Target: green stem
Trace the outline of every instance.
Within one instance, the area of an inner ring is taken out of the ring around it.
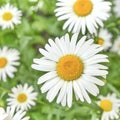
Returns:
[[[4,43],[3,39],[0,39],[0,44],[2,47]]]
[[[19,0],[15,0],[17,4],[18,9],[20,9],[20,5]]]
[[[0,87],[0,90],[5,91],[3,92],[9,93],[10,91],[2,87]]]
[[[108,83],[107,85],[109,89],[115,93],[119,96],[120,96],[120,94],[116,88],[112,85]]]
[[[47,104],[39,100],[35,101],[39,104],[47,105]]]
[[[0,45],[3,46],[4,43],[3,38],[2,30],[0,30],[0,39],[1,37],[0,41]]]

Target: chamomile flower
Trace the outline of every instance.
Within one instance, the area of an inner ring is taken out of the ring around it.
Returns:
[[[114,42],[113,47],[112,45],[111,51],[117,53],[119,56],[120,54],[120,37],[118,37]]]
[[[119,113],[120,103],[120,99],[117,98],[116,94],[109,94],[106,96],[99,96],[100,100],[98,103],[98,104],[103,111],[102,115],[101,120],[109,120],[118,119],[120,114],[119,115],[120,111]]]
[[[4,6],[0,8],[0,27],[1,25],[2,29],[11,28],[13,29],[14,28],[14,24],[20,24],[21,22],[22,11],[21,13],[20,9],[19,11],[17,7],[15,7],[8,3],[9,4],[7,4]]]
[[[120,17],[120,11],[119,13],[120,5],[120,0],[116,0],[112,1],[114,2],[114,12],[116,13],[117,17]]]
[[[112,38],[112,34],[107,31],[109,30],[105,29],[101,29],[99,33],[97,38],[97,42],[98,44],[103,46],[104,50],[106,50],[112,46],[111,40]]]
[[[40,84],[44,83],[42,87],[41,88],[42,93],[48,92],[47,93],[47,98],[49,102],[52,102],[57,96],[57,103],[61,103],[63,107],[64,106],[68,105],[70,107],[72,106],[73,92],[74,91],[75,96],[78,101],[79,98],[82,102],[86,100],[89,103],[91,103],[91,100],[88,94],[89,93],[96,97],[99,92],[99,90],[97,86],[97,85],[102,86],[104,85],[104,82],[97,78],[98,76],[105,77],[106,77],[107,73],[107,67],[103,65],[100,64],[103,62],[108,62],[107,57],[108,56],[101,54],[97,54],[103,49],[100,45],[94,44],[92,39],[90,39],[86,41],[86,36],[83,36],[77,43],[78,34],[74,34],[71,39],[71,41],[68,34],[66,34],[66,35],[60,38],[56,38],[55,41],[49,39],[49,44],[45,44],[45,49],[41,49],[39,50],[43,57],[39,59],[34,59],[34,63],[31,68],[41,71],[43,71],[48,72],[42,76],[38,79],[38,84]]]
[[[14,76],[14,72],[15,72],[18,70],[14,67],[17,66],[21,63],[18,62],[19,58],[19,54],[20,54],[18,51],[18,50],[11,48],[10,49],[6,46],[2,47],[4,48],[0,48],[0,80],[6,81],[7,80],[7,76],[11,78],[15,77]]]
[[[82,34],[85,34],[87,29],[91,34],[96,33],[96,29],[100,26],[103,26],[103,21],[107,20],[107,19],[109,16],[110,15],[109,12],[111,8],[111,3],[107,1],[101,0],[57,0],[58,2],[56,4],[57,8],[55,9],[56,15],[57,16],[59,21],[64,20],[66,20],[65,25],[64,23],[63,29],[64,29],[68,28],[68,32],[72,31],[74,33],[78,33],[82,32]]]
[[[0,120],[28,120],[31,118],[27,116],[25,116],[26,112],[21,110],[17,111],[15,111],[15,107],[7,107],[7,108],[6,112],[1,106],[0,109]]]
[[[33,86],[30,86],[29,88],[28,84],[24,84],[24,86],[20,85],[17,85],[17,87],[13,87],[12,89],[12,93],[8,94],[9,96],[8,100],[7,98],[8,104],[10,106],[14,106],[18,109],[27,110],[31,108],[31,106],[34,106],[35,105],[35,101],[37,98],[37,94],[38,93],[34,92],[34,90]]]

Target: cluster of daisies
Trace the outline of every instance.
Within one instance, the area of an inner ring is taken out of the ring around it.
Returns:
[[[57,0],[56,5],[55,14],[58,18],[59,21],[64,20],[65,22],[62,29],[66,29],[74,34],[71,37],[68,33],[60,37],[56,37],[55,40],[49,39],[44,48],[44,49],[40,48],[39,52],[44,56],[40,58],[35,58],[31,67],[36,70],[45,72],[46,73],[38,78],[38,84],[42,84],[41,89],[41,93],[47,93],[46,99],[50,102],[56,99],[56,103],[65,106],[71,107],[72,105],[73,98],[82,102],[87,102],[91,104],[92,100],[89,95],[96,96],[99,94],[99,86],[103,86],[105,84],[103,79],[106,79],[108,72],[108,67],[104,63],[109,62],[107,57],[107,55],[100,53],[104,50],[108,50],[110,48],[111,51],[118,52],[120,55],[120,37],[112,44],[111,40],[113,35],[106,30],[100,27],[104,26],[104,21],[108,19],[110,15],[111,6],[111,2],[103,0]],[[28,109],[35,105],[35,101],[37,98],[37,92],[35,92],[33,86],[29,86],[26,82],[24,85],[19,84],[11,89],[11,93],[8,94],[9,98],[6,100],[8,105],[6,109],[0,107],[0,120],[28,120],[31,119],[25,115]],[[20,65],[19,58],[20,60],[20,54],[18,50],[10,48],[5,46],[0,48],[0,79],[6,82],[8,77],[12,79],[17,69],[16,67]],[[101,120],[118,119],[120,111],[120,98],[117,97],[115,93],[111,93],[106,96],[99,95],[99,99],[96,103],[103,111],[102,115]],[[14,24],[20,24],[21,20],[22,12],[15,7],[8,3],[4,6],[0,8],[0,27],[3,29],[10,28],[14,29]],[[96,40],[89,37],[88,33],[92,35],[96,36]],[[100,28],[99,34],[97,30]],[[117,6],[114,10],[117,11]],[[118,1],[120,6],[119,0]]]
[[[59,102],[62,106],[66,106],[70,107],[72,106],[73,96],[74,94],[76,100],[80,100],[82,102],[86,102],[90,103],[92,102],[90,97],[89,94],[96,96],[99,94],[99,90],[98,86],[102,86],[105,84],[103,80],[104,79],[106,79],[106,75],[108,74],[107,68],[108,69],[105,65],[101,64],[102,63],[108,62],[107,56],[103,54],[99,53],[104,49],[101,45],[95,44],[93,39],[87,39],[87,36],[84,36],[79,39],[78,38],[78,33],[74,33],[71,38],[68,34],[66,34],[60,38],[57,37],[55,40],[50,39],[48,40],[48,44],[45,45],[45,49],[39,48],[40,53],[44,56],[41,58],[36,58],[33,60],[35,64],[31,64],[33,69],[46,72],[43,76],[40,76],[38,80],[38,84],[43,84],[41,88],[41,92],[43,93],[47,93],[46,99],[50,102],[52,102],[56,97],[56,103],[59,104]],[[117,97],[115,93],[111,94],[106,95],[108,96],[99,96],[99,99],[96,105],[97,105],[103,110],[103,114],[102,115],[101,120],[118,119],[120,111],[119,112],[120,106],[120,98]]]
[[[26,83],[23,85],[20,84],[15,87],[13,87],[11,91],[8,95],[10,97],[6,100],[8,105],[8,106],[6,110],[3,109],[5,108],[0,107],[0,120],[29,120],[29,117],[25,117],[26,111],[32,107],[30,106],[34,106],[35,105],[35,101],[37,98],[37,92],[34,92],[34,90],[33,86],[30,86]],[[18,50],[14,49],[10,49],[6,46],[2,47],[4,48],[0,48],[0,79],[4,81],[5,82],[7,81],[7,77],[12,78],[14,77],[14,73],[18,70],[17,69],[16,67],[20,65],[19,58],[20,60],[20,54]]]

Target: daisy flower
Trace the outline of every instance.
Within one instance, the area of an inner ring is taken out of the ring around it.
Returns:
[[[15,49],[10,48],[10,49],[6,46],[2,47],[4,48],[0,48],[0,80],[6,81],[8,75],[10,78],[13,78],[14,76],[14,74],[12,74],[18,70],[14,67],[17,66],[21,63],[18,62],[19,58],[19,54],[21,54]]]
[[[116,96],[116,94],[109,94],[106,96],[99,96],[100,100],[99,102],[98,100],[98,104],[103,111],[103,113],[101,119],[102,120],[109,120],[118,119],[119,117],[119,115],[120,111],[119,113],[120,103],[120,98],[119,100]]]
[[[117,53],[119,56],[120,54],[120,37],[118,37],[114,42],[113,47],[112,45],[111,51]]]
[[[120,5],[120,0],[116,0],[112,1],[114,2],[114,12],[116,13],[117,17],[120,17],[120,11],[119,13]]]
[[[77,101],[79,98],[82,102],[85,100],[89,103],[91,103],[91,100],[88,94],[89,93],[95,96],[99,93],[99,89],[98,89],[97,85],[103,86],[104,82],[97,78],[98,76],[105,77],[106,77],[107,73],[107,67],[103,65],[99,64],[103,62],[108,62],[107,57],[107,56],[102,54],[98,54],[98,52],[102,51],[103,48],[99,45],[93,43],[94,40],[90,39],[86,42],[86,36],[83,36],[77,43],[77,40],[78,34],[74,34],[71,39],[71,41],[68,34],[66,34],[66,35],[60,38],[56,38],[55,41],[49,39],[49,44],[45,44],[45,49],[41,49],[39,50],[43,57],[39,59],[34,59],[34,63],[31,68],[41,71],[43,71],[47,72],[45,75],[41,76],[38,80],[38,84],[40,84],[44,83],[44,84],[41,88],[42,93],[48,92],[47,93],[47,98],[49,102],[53,101],[56,96],[58,95],[57,99],[57,103],[61,103],[63,107],[64,106],[68,105],[70,107],[72,106],[72,102],[73,90]]]
[[[106,21],[109,16],[109,12],[111,7],[111,3],[103,0],[57,0],[58,2],[56,4],[57,8],[55,9],[56,15],[57,16],[59,21],[64,20],[66,20],[65,25],[64,23],[63,29],[64,29],[68,28],[68,32],[72,31],[74,33],[78,33],[82,32],[82,34],[85,34],[87,29],[91,34],[96,33],[96,29],[100,26],[103,26],[103,22],[105,19]]]
[[[37,94],[38,93],[34,92],[34,90],[33,86],[30,86],[29,88],[28,84],[24,84],[24,86],[20,85],[17,85],[17,87],[13,87],[12,89],[12,93],[8,94],[9,96],[8,100],[7,98],[8,103],[8,105],[13,106],[14,106],[18,109],[27,110],[31,108],[31,106],[34,106],[35,105],[35,101],[37,98]]]
[[[0,109],[0,120],[28,120],[31,118],[27,116],[26,118],[25,116],[26,112],[21,110],[17,111],[16,113],[15,108],[16,107],[10,107],[12,108],[8,107],[7,108],[6,112],[1,106]]]
[[[112,38],[112,34],[107,31],[109,30],[105,29],[101,29],[99,33],[97,38],[97,42],[98,44],[103,46],[104,50],[106,50],[110,47],[112,46],[111,40]]]
[[[8,3],[9,4],[7,4],[4,6],[0,8],[0,27],[1,25],[2,29],[11,28],[13,29],[14,28],[14,24],[20,24],[21,23],[21,19],[22,13],[20,10],[17,10],[19,9],[13,6]]]

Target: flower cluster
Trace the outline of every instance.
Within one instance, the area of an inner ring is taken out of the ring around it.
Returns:
[[[114,5],[113,12],[119,19],[120,15],[119,13],[120,1],[116,0],[114,2],[110,2],[107,0],[57,0],[55,4],[56,6],[54,13],[58,20],[59,21],[64,21],[63,26],[63,30],[67,29],[67,33],[66,33],[60,37],[57,37],[53,39],[48,39],[48,40],[43,47],[39,48],[39,52],[42,57],[39,58],[33,57],[33,63],[28,66],[24,63],[23,59],[28,60],[22,54],[24,51],[25,47],[19,45],[24,44],[22,38],[27,38],[25,44],[30,45],[26,43],[32,39],[23,35],[21,39],[16,43],[21,47],[17,49],[15,48],[9,48],[9,46],[5,45],[0,46],[0,81],[2,84],[6,84],[7,88],[5,89],[9,89],[8,81],[16,81],[16,85],[13,85],[10,91],[4,92],[0,95],[1,99],[7,92],[6,105],[0,105],[0,120],[28,120],[31,118],[26,115],[28,110],[35,106],[38,94],[35,90],[34,85],[32,85],[31,81],[34,77],[34,81],[38,77],[37,87],[39,84],[41,92],[40,97],[44,93],[46,93],[46,98],[51,104],[55,99],[57,104],[60,104],[64,107],[68,107],[69,109],[74,105],[76,100],[82,105],[89,104],[89,105],[93,103],[97,106],[101,116],[98,116],[101,120],[109,120],[118,119],[120,115],[120,100],[119,95],[114,88],[110,91],[106,90],[106,94],[103,94],[101,89],[110,81],[107,81],[107,76],[110,71],[108,67],[109,61],[109,54],[105,54],[108,53],[114,54],[115,51],[120,56],[120,36],[114,37],[114,34],[109,30],[109,26],[105,27],[105,22],[110,18],[111,14],[111,9]],[[4,33],[5,29],[11,28],[10,31],[14,30],[14,25],[22,24],[21,18],[24,11],[20,10],[16,7],[8,3],[0,8],[0,27]],[[27,68],[29,74],[28,77],[30,80],[23,81],[17,75],[19,74],[25,76],[19,72]],[[29,9],[34,12],[40,9],[40,7],[44,6],[44,2],[39,1],[36,6],[33,6]],[[32,72],[36,70],[40,72],[35,76]],[[22,36],[16,34],[16,39]],[[36,0],[31,0],[28,2],[36,2]],[[40,98],[41,102],[43,100]],[[95,113],[97,115],[97,110]],[[29,50],[26,51],[29,53]]]

